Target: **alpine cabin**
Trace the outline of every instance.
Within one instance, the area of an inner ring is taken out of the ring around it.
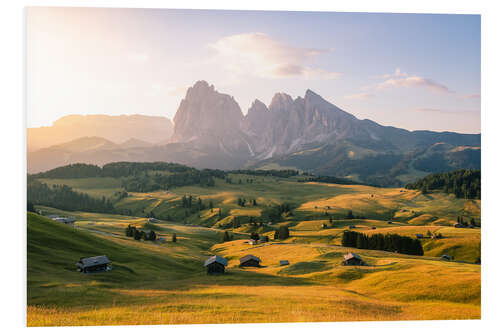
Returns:
[[[106,255],[99,256],[85,258],[81,258],[76,264],[79,272],[86,273],[90,273],[103,272],[111,270],[110,262]]]
[[[251,255],[246,255],[240,259],[240,267],[259,267],[261,262],[261,259],[255,256]]]
[[[225,268],[228,264],[228,260],[224,258],[216,255],[209,258],[205,261],[204,265],[207,271],[207,274],[222,274],[225,272]]]
[[[345,255],[344,254],[344,259],[342,263],[342,265],[348,265],[363,266],[367,264],[361,259],[361,257],[357,254],[351,252]]]

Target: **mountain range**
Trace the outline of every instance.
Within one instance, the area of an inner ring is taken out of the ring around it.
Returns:
[[[119,116],[99,115],[69,115],[61,118],[56,121],[50,126],[27,129],[27,149],[29,153],[40,149],[62,144],[77,139],[84,137],[92,137],[97,136],[115,142],[122,143],[132,138],[152,143],[166,143],[173,133],[173,124],[171,120],[165,117],[137,115],[123,115]]]
[[[400,185],[421,177],[430,172],[445,171],[462,168],[480,169],[481,134],[462,134],[451,132],[411,131],[378,124],[370,120],[361,120],[330,103],[311,90],[306,91],[304,97],[293,98],[285,93],[276,93],[268,106],[258,100],[254,101],[245,116],[233,97],[219,92],[205,81],[197,81],[193,87],[189,88],[174,117],[174,126],[167,118],[142,116],[70,116],[62,118],[48,128],[28,129],[28,171],[32,173],[46,170],[66,164],[79,162],[101,164],[117,161],[165,161],[181,163],[200,168],[236,169],[241,168],[292,168],[316,174],[350,178],[360,181],[389,186]],[[43,137],[62,127],[52,139]],[[97,117],[88,122],[87,117]],[[73,132],[68,129],[78,127]]]

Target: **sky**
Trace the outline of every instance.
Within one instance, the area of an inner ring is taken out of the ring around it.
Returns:
[[[235,97],[245,115],[253,100],[258,99],[268,105],[276,92],[285,92],[295,98],[310,89],[337,106],[361,119],[370,119],[381,124],[414,130],[453,131],[463,133],[480,133],[481,55],[480,15],[395,14],[314,12],[195,10],[31,7],[27,9],[26,58],[28,127],[49,126],[60,117],[71,114],[140,114],[165,116],[172,119],[188,87],[201,79],[213,84],[218,91]]]

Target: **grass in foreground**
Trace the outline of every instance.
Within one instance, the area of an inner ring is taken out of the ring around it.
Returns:
[[[370,265],[362,268],[340,266],[341,255],[350,249],[320,244],[289,243],[252,247],[241,240],[214,245],[210,250],[206,244],[217,244],[212,229],[200,228],[187,229],[179,242],[160,245],[134,241],[117,235],[103,235],[62,225],[33,214],[28,214],[28,326],[35,326],[219,323],[325,321],[447,319],[480,318],[480,266],[460,263],[449,263],[426,257],[415,257],[377,251],[357,250]],[[114,269],[108,273],[87,275],[76,272],[74,264],[80,256],[106,254],[113,263]],[[206,276],[201,263],[211,251],[230,258],[228,273],[222,276]],[[237,267],[239,257],[249,253],[257,255],[263,259],[263,268],[241,269]],[[291,264],[287,270],[277,265],[279,259],[289,259]],[[188,227],[166,224],[159,227],[180,230]]]

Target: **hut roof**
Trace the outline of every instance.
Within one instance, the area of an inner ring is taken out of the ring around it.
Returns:
[[[106,255],[100,255],[102,256],[98,256],[85,258],[80,259],[80,262],[78,263],[82,268],[96,266],[96,265],[109,264],[110,262]]]
[[[361,258],[358,254],[350,252],[351,253],[349,253],[345,255],[344,254],[344,259],[347,260],[354,258],[360,260],[361,260]]]
[[[241,258],[240,259],[240,264],[248,261],[253,259],[254,260],[259,261],[257,262],[261,262],[261,259],[253,255],[247,255]]]
[[[205,261],[204,266],[207,266],[215,262],[219,263],[227,267],[228,263],[227,259],[224,258],[216,255],[211,257]]]

